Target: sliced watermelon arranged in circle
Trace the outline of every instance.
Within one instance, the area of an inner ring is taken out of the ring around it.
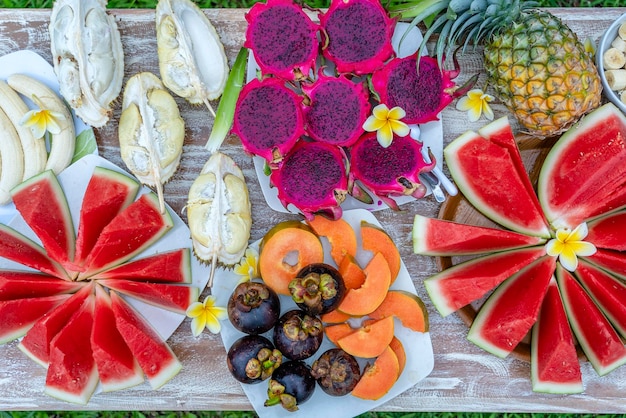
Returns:
[[[620,366],[626,363],[626,348],[617,333],[603,314],[583,288],[569,272],[559,266],[556,271],[556,275],[566,311],[571,325],[579,344],[598,375],[603,376]]]
[[[601,248],[620,251],[626,250],[626,225],[626,211],[620,211],[600,217],[588,222],[588,234],[586,240],[593,243],[597,248]]]
[[[531,341],[531,377],[533,391],[538,392],[567,394],[583,392],[582,376],[573,336],[563,304],[556,280],[552,278],[549,284],[547,292],[541,307],[537,321],[533,327]]]
[[[545,239],[539,237],[526,235],[515,232],[500,229],[469,225],[426,217],[417,214],[414,219],[413,230],[413,249],[416,254],[429,255],[468,255],[507,250],[532,246],[544,243]]]
[[[102,388],[104,392],[113,391],[128,388],[140,384],[144,381],[143,373],[137,361],[122,337],[117,328],[115,317],[110,297],[102,286],[96,286],[96,296],[94,320],[90,341]]]
[[[128,262],[101,272],[92,277],[95,279],[123,279],[155,282],[182,283],[191,283],[191,252],[189,248],[182,248],[169,251],[157,253],[153,255],[133,260]]]
[[[608,271],[613,275],[623,280],[626,280],[626,253],[618,251],[607,250],[599,248],[593,256],[583,257],[581,258],[603,269]]]
[[[6,300],[56,295],[64,293],[73,293],[83,286],[85,283],[62,280],[58,278],[37,272],[5,270],[0,270],[0,300]]]
[[[469,331],[467,338],[478,346],[499,357],[503,358],[510,354],[528,333],[536,321],[542,303],[556,265],[556,258],[549,256],[544,256],[534,261],[501,284],[490,296],[480,309]]]

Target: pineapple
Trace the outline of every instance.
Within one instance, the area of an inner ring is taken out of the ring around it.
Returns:
[[[488,83],[495,91],[496,95],[515,116],[524,130],[536,136],[545,137],[554,136],[566,130],[585,114],[599,106],[601,99],[601,82],[592,56],[571,30],[556,17],[546,11],[533,9],[536,3],[520,0],[410,0],[403,3],[394,3],[388,7],[391,14],[413,19],[412,23],[416,24],[434,15],[434,19],[424,37],[422,49],[433,32],[440,32],[436,50],[439,59],[453,48],[458,41],[463,41],[464,45],[484,43],[484,64],[488,77]]]

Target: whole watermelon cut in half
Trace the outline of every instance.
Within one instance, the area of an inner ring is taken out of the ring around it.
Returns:
[[[586,116],[573,128],[564,133],[554,145],[546,157],[539,175],[538,186],[538,196],[548,220],[554,229],[565,228],[574,229],[583,221],[617,209],[626,205],[626,136],[626,117],[613,103],[607,103]]]
[[[108,269],[93,276],[94,279],[122,279],[155,282],[162,282],[188,284],[192,282],[191,271],[191,252],[189,248],[180,248],[174,250],[156,253],[152,255],[136,259],[119,265],[119,266]]]
[[[510,354],[529,332],[536,321],[538,314],[556,265],[556,258],[549,256],[542,256],[516,273],[499,286],[489,297],[479,311],[470,328],[467,338],[478,346],[499,357],[503,358]]]
[[[566,394],[583,392],[582,375],[573,336],[563,304],[556,280],[553,277],[550,281],[546,294],[541,307],[537,321],[533,327],[531,341],[531,378],[533,391],[537,392]]]
[[[0,270],[0,300],[6,300],[56,295],[66,293],[73,293],[83,286],[85,283],[62,280],[58,278],[37,272],[14,270]]]
[[[571,273],[558,265],[556,275],[565,308],[573,331],[580,346],[598,375],[603,376],[620,366],[626,363],[626,347],[615,330],[588,294]]]

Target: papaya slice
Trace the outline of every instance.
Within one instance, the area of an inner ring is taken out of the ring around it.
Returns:
[[[389,345],[389,347],[393,350],[397,357],[399,364],[399,376],[405,368],[406,364],[406,352],[402,343],[395,335]]]
[[[356,357],[369,358],[373,358],[378,356],[387,348],[394,337],[394,321],[393,317],[388,317],[380,320],[372,321],[366,321],[361,327],[356,329],[351,333],[338,339],[336,344],[348,353]]]
[[[336,309],[324,314],[319,318],[325,323],[328,324],[336,324],[345,322],[352,317],[351,316]]]
[[[366,221],[361,221],[361,229],[362,245],[363,249],[370,251],[375,254],[379,253],[383,254],[388,263],[391,274],[391,283],[392,285],[399,273],[401,266],[401,257],[397,247],[389,235],[381,228]]]
[[[355,232],[351,225],[345,220],[341,218],[334,220],[329,219],[323,216],[317,215],[312,219],[307,221],[308,224],[318,236],[326,237],[331,247],[331,256],[338,267],[346,254],[355,257],[357,253],[357,240]]]
[[[369,314],[369,317],[373,319],[380,319],[390,316],[395,316],[401,321],[402,325],[416,332],[427,332],[429,328],[429,323],[427,310],[423,302],[418,296],[406,291],[396,290],[390,290],[381,304],[375,311]]]
[[[346,289],[353,289],[361,287],[365,280],[365,274],[363,270],[359,265],[354,256],[346,254],[341,261],[338,266],[338,270],[342,277],[343,278]]]
[[[338,346],[338,340],[356,331],[349,324],[344,322],[345,323],[340,323],[324,327],[325,334],[329,341]]]
[[[259,271],[264,282],[278,294],[290,295],[288,285],[302,268],[310,264],[323,262],[324,258],[322,243],[310,227],[298,221],[284,221],[277,224],[265,235],[260,244]]]
[[[391,273],[385,257],[382,253],[376,253],[364,270],[366,277],[362,286],[358,288],[348,290],[346,294],[337,309],[344,313],[354,316],[359,316],[368,315],[381,305],[387,294],[391,281]]]
[[[398,379],[400,367],[397,356],[391,347],[387,346],[380,356],[377,357],[373,364],[367,365],[360,380],[351,393],[355,397],[366,400],[375,400],[379,399],[388,393]]]

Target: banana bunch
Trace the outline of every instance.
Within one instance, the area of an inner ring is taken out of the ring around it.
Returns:
[[[25,180],[46,170],[52,170],[57,174],[69,165],[73,157],[75,145],[75,131],[72,116],[62,100],[54,91],[41,82],[29,76],[21,74],[15,74],[8,77],[6,81],[0,80],[0,131],[3,135],[0,141],[0,204],[4,205],[11,201],[11,189]],[[46,140],[42,137],[36,138],[32,130],[22,123],[22,119],[30,109],[21,96],[31,99],[35,98],[44,111],[56,112],[63,116],[57,120],[61,128],[60,132],[54,135],[51,141],[49,155],[46,146]]]

